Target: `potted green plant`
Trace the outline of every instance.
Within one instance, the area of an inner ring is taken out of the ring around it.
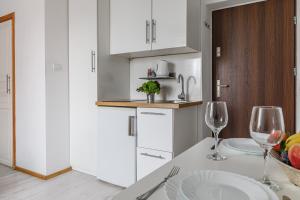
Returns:
[[[154,103],[155,99],[155,94],[160,94],[160,84],[156,81],[147,81],[149,82],[145,82],[141,87],[137,88],[137,91],[140,92],[146,93],[147,97],[147,102],[150,103]]]

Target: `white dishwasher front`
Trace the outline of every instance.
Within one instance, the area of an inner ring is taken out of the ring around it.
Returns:
[[[136,182],[136,113],[136,109],[132,108],[104,107],[99,107],[98,114],[98,157],[97,178],[103,181],[111,183],[120,186],[124,187],[128,187]]]

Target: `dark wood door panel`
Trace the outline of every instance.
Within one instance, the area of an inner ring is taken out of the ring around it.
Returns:
[[[295,64],[295,27],[293,22],[294,10],[295,9],[294,0],[268,0],[268,1],[230,8],[213,12],[213,100],[227,101],[229,116],[229,124],[222,132],[222,137],[249,137],[249,124],[252,107],[256,105],[273,105],[283,107],[286,127],[287,131],[294,131],[295,127],[295,78],[293,72],[293,68]],[[230,85],[230,87],[221,89],[221,98],[216,97],[216,80],[221,80],[221,83]],[[221,56],[217,58],[216,47],[222,47]]]

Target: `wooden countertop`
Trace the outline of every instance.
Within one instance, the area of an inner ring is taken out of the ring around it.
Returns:
[[[194,106],[201,105],[202,103],[202,101],[195,101],[180,103],[176,103],[165,101],[167,102],[162,101],[158,101],[154,103],[148,103],[145,101],[97,101],[96,104],[98,106],[116,107],[120,107],[143,108],[156,108],[175,109],[179,109]]]

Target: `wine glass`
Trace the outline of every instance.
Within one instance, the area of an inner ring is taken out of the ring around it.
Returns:
[[[285,134],[285,128],[283,115],[282,108],[278,107],[270,106],[256,106],[258,107],[253,107],[250,124],[250,133],[252,138],[263,148],[265,152],[264,157],[264,168],[263,177],[261,181],[264,184],[268,185],[272,190],[278,191],[280,187],[276,183],[270,180],[267,174],[267,162],[271,151],[273,147],[281,142]]]
[[[207,126],[211,129],[214,134],[215,142],[215,146],[214,153],[207,156],[207,158],[212,160],[221,161],[227,159],[227,158],[219,153],[218,148],[218,137],[221,130],[227,126],[228,121],[228,117],[227,106],[226,102],[220,102],[216,101],[218,102],[208,102],[206,110],[205,119]]]

